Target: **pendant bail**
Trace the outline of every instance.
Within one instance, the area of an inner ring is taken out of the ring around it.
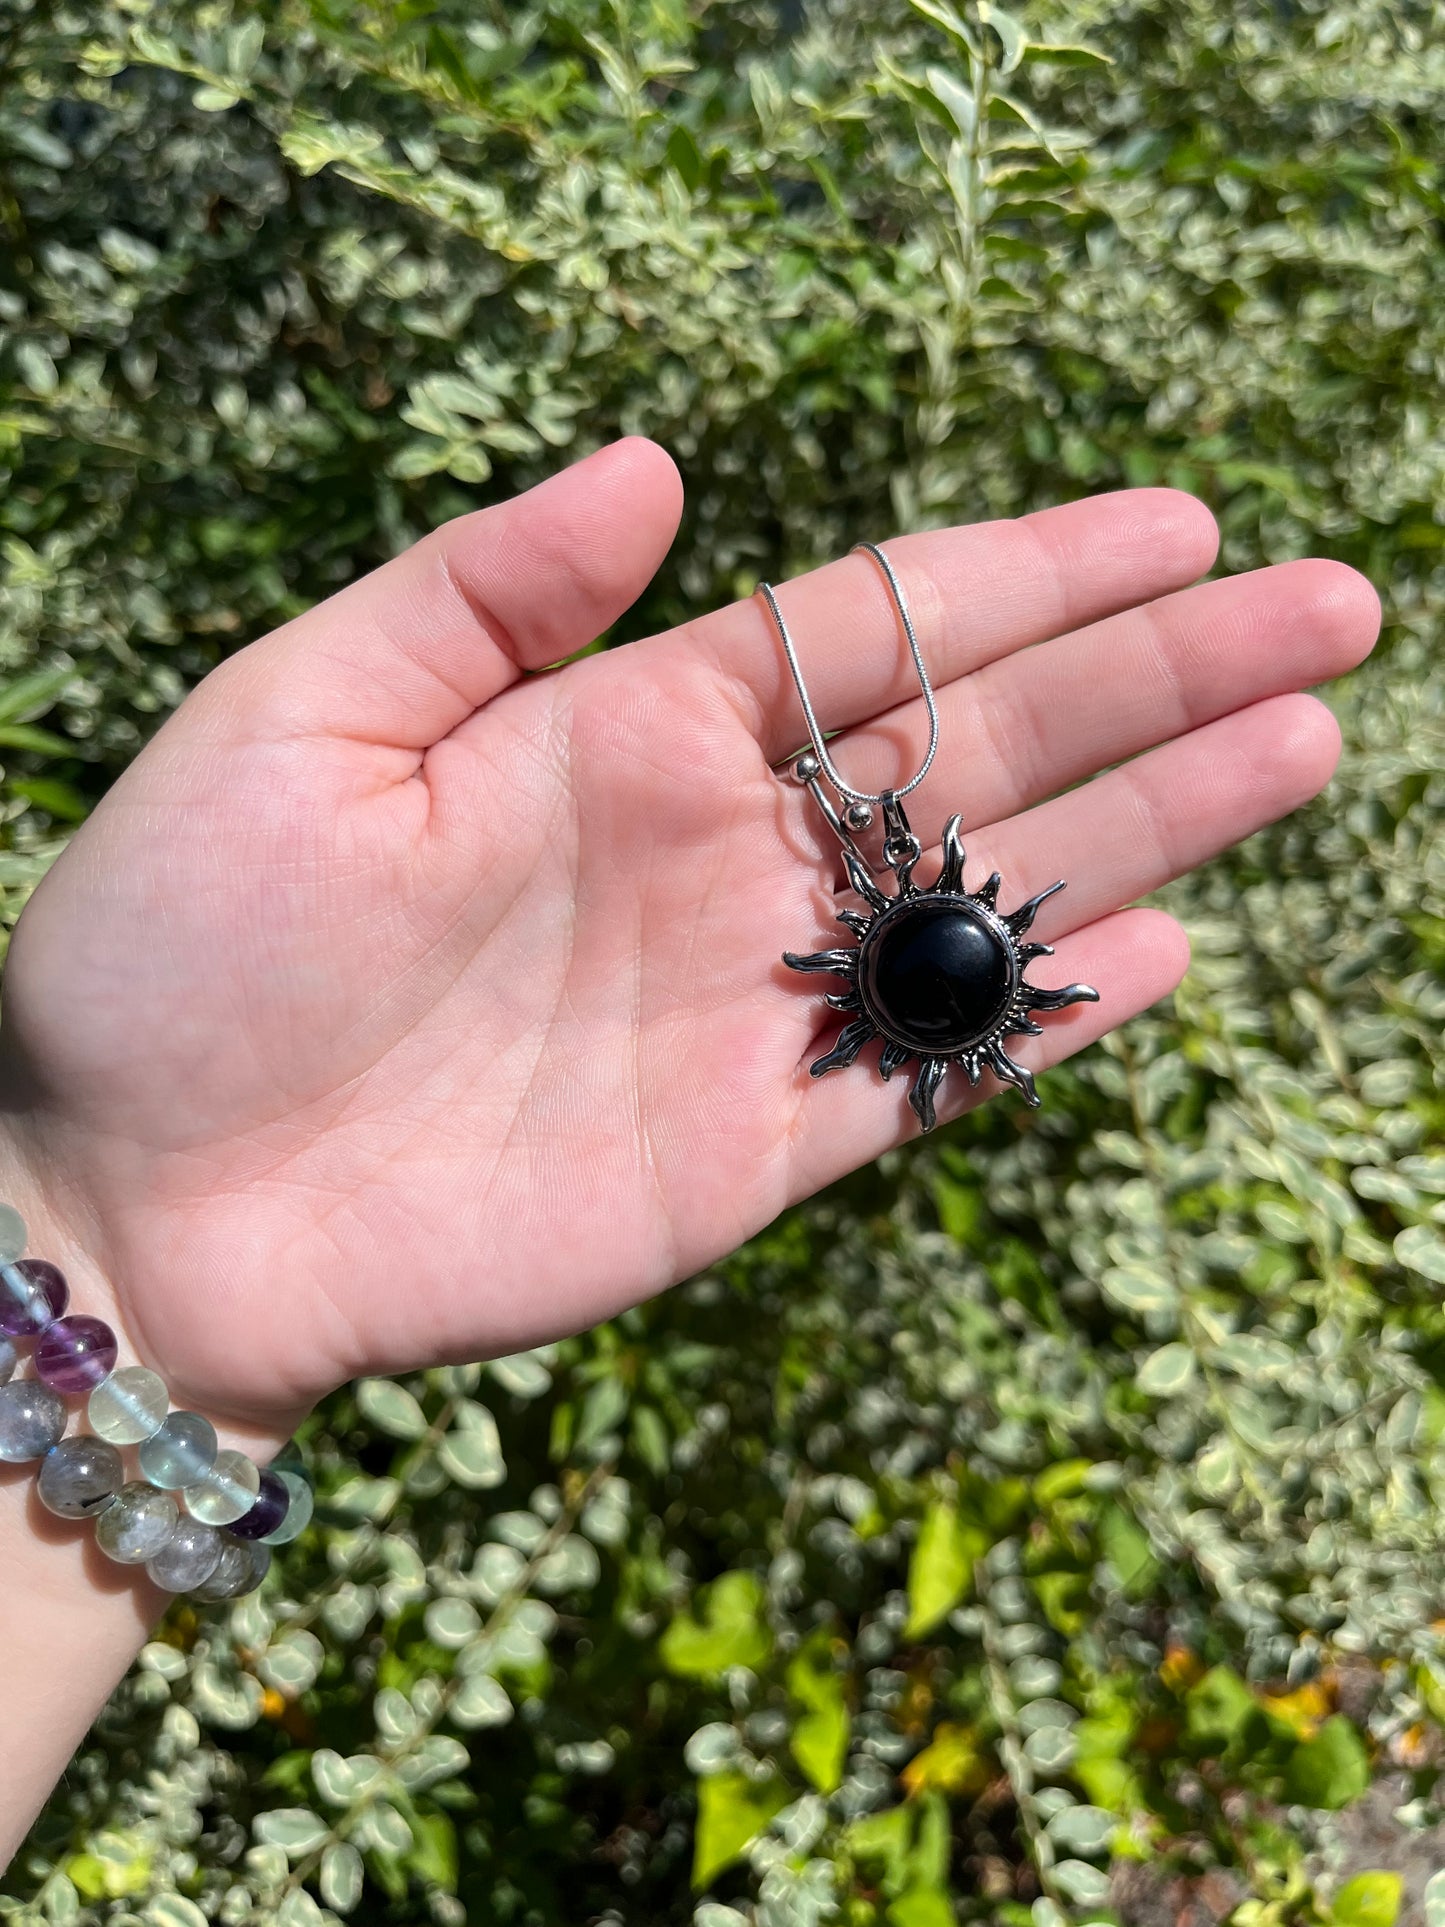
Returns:
[[[922,844],[912,830],[898,793],[887,789],[880,796],[885,828],[883,854],[885,861],[897,878],[901,893],[907,893],[911,888],[911,873],[922,853]]]

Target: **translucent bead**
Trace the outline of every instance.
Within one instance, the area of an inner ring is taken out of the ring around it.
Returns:
[[[165,1421],[169,1408],[169,1396],[165,1384],[155,1372],[140,1366],[128,1366],[114,1372],[93,1390],[87,1407],[90,1426],[96,1434],[119,1446],[141,1443],[152,1436]]]
[[[68,1284],[59,1269],[45,1260],[32,1258],[0,1265],[0,1334],[8,1336],[32,1336],[42,1331],[64,1312],[69,1302]]]
[[[20,1258],[24,1252],[28,1237],[27,1227],[19,1212],[8,1204],[0,1203],[0,1264],[8,1264]]]
[[[67,1415],[63,1400],[48,1387],[30,1379],[0,1387],[0,1461],[18,1463],[41,1458],[54,1446],[63,1433]]]
[[[113,1372],[118,1354],[117,1340],[111,1328],[98,1318],[82,1314],[55,1319],[39,1337],[35,1347],[34,1364],[37,1377],[60,1393],[69,1396],[90,1392]]]
[[[264,1535],[264,1543],[271,1546],[286,1544],[297,1538],[310,1521],[314,1507],[314,1497],[311,1485],[305,1477],[288,1468],[272,1469],[288,1491],[288,1509],[282,1522],[272,1531]]]
[[[142,1481],[133,1481],[122,1486],[114,1502],[97,1519],[95,1533],[97,1543],[106,1556],[119,1563],[131,1565],[143,1564],[156,1555],[167,1542],[178,1521],[178,1507],[171,1496]]]
[[[203,1479],[185,1488],[182,1501],[192,1516],[210,1525],[229,1525],[250,1511],[258,1495],[260,1483],[260,1472],[251,1459],[239,1451],[221,1450],[212,1467]]]
[[[221,1556],[222,1540],[220,1535],[214,1528],[181,1515],[164,1545],[146,1563],[146,1571],[155,1583],[172,1592],[182,1592],[204,1583],[214,1571]]]
[[[215,1461],[218,1443],[214,1427],[198,1413],[179,1411],[170,1414],[158,1430],[139,1447],[138,1462],[142,1474],[151,1484],[164,1489],[180,1489],[203,1478]]]
[[[0,1386],[7,1385],[13,1376],[17,1360],[15,1348],[12,1342],[7,1338],[0,1337]]]
[[[214,1603],[253,1592],[261,1583],[271,1563],[271,1553],[268,1547],[258,1542],[236,1540],[223,1533],[223,1550],[216,1569],[208,1580],[192,1591],[192,1599],[202,1603]]]
[[[37,1483],[39,1496],[48,1509],[62,1518],[89,1517],[112,1506],[124,1480],[122,1461],[116,1448],[106,1441],[86,1434],[61,1440],[44,1458]]]
[[[252,1540],[264,1539],[284,1523],[290,1502],[290,1494],[281,1476],[272,1467],[260,1472],[258,1495],[252,1507],[240,1518],[232,1523],[231,1530],[237,1537]]]

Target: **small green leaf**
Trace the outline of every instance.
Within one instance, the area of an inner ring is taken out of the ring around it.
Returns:
[[[60,821],[81,822],[89,812],[88,800],[71,785],[55,779],[37,776],[11,778],[8,783],[9,790]]]
[[[712,1678],[732,1666],[756,1668],[766,1660],[772,1648],[771,1635],[761,1619],[763,1587],[752,1573],[740,1571],[723,1575],[700,1594],[701,1618],[681,1613],[669,1624],[659,1643],[660,1657],[669,1670],[684,1677]]]
[[[513,1707],[505,1690],[494,1677],[486,1673],[477,1673],[468,1677],[451,1702],[450,1713],[455,1723],[469,1729],[505,1725],[513,1716]]]
[[[980,1529],[963,1523],[952,1499],[936,1499],[925,1513],[910,1560],[908,1583],[909,1613],[904,1637],[916,1640],[932,1630],[963,1595],[970,1582],[976,1557],[985,1549],[986,1540]]]
[[[673,128],[667,141],[666,154],[668,164],[684,183],[690,193],[696,191],[704,175],[704,163],[695,139],[685,124],[678,122]]]
[[[833,1668],[826,1645],[809,1643],[791,1662],[787,1676],[788,1690],[805,1710],[794,1726],[789,1745],[796,1761],[816,1790],[825,1795],[833,1793],[841,1782],[848,1749],[851,1725],[842,1676]]]
[[[1219,1665],[1207,1672],[1186,1694],[1186,1722],[1189,1738],[1209,1750],[1223,1750],[1258,1710],[1257,1704],[1247,1685],[1228,1667]]]
[[[427,1421],[419,1400],[408,1390],[390,1379],[363,1379],[356,1386],[357,1404],[363,1416],[389,1436],[413,1441],[423,1436],[427,1429]]]
[[[1184,1391],[1195,1377],[1196,1361],[1192,1349],[1183,1342],[1174,1342],[1164,1346],[1147,1357],[1136,1374],[1136,1382],[1140,1390],[1154,1398],[1170,1398]]]
[[[1296,1747],[1285,1771],[1285,1798],[1304,1805],[1333,1810],[1342,1807],[1365,1791],[1370,1781],[1369,1758],[1363,1741],[1351,1721],[1338,1713],[1325,1721],[1315,1736]]]
[[[305,1808],[281,1808],[259,1815],[253,1825],[254,1836],[259,1842],[280,1847],[293,1857],[317,1849],[328,1839],[330,1830],[322,1819]]]
[[[1399,1874],[1383,1871],[1367,1871],[1349,1880],[1337,1892],[1331,1905],[1330,1916],[1336,1927],[1393,1927],[1399,1913],[1404,1884]]]
[[[1417,1224],[1404,1229],[1395,1237],[1393,1247],[1395,1256],[1402,1265],[1435,1283],[1445,1284],[1445,1238],[1429,1224]]]
[[[44,668],[14,679],[0,688],[0,723],[29,722],[49,709],[76,677],[76,671],[70,664]]]
[[[720,1773],[699,1781],[692,1882],[695,1891],[708,1885],[718,1873],[740,1857],[788,1801],[786,1788],[774,1778],[756,1782],[740,1773]]]
[[[333,1842],[323,1853],[319,1876],[320,1893],[327,1906],[340,1913],[349,1913],[360,1901],[364,1885],[364,1864],[358,1851],[347,1842]]]

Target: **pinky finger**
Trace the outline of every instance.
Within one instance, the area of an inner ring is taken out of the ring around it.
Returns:
[[[1059,983],[1080,981],[1097,986],[1100,999],[1045,1018],[1043,1034],[1010,1051],[1030,1072],[1041,1072],[1080,1051],[1176,989],[1189,965],[1189,942],[1183,929],[1173,917],[1152,908],[1131,908],[1105,916],[1059,940],[1046,974]],[[918,1133],[917,1121],[907,1102],[907,1090],[918,1067],[909,1063],[887,1084],[878,1075],[876,1050],[870,1048],[852,1067],[813,1081],[804,1063],[798,1070],[798,1112],[792,1140],[791,1192],[794,1199],[808,1196]],[[939,1121],[943,1123],[998,1095],[999,1087],[988,1073],[977,1090],[971,1089],[961,1068],[950,1067],[935,1099]]]

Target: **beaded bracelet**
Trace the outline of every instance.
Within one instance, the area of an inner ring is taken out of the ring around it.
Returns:
[[[272,1547],[295,1539],[311,1518],[313,1499],[309,1482],[292,1468],[259,1468],[245,1453],[219,1448],[215,1428],[199,1413],[170,1410],[168,1390],[158,1374],[140,1365],[117,1368],[118,1344],[112,1329],[97,1317],[67,1313],[70,1291],[61,1270],[44,1259],[23,1257],[28,1233],[19,1212],[0,1203],[0,1462],[39,1461],[38,1495],[50,1511],[63,1518],[94,1518],[96,1542],[107,1556],[120,1564],[141,1565],[160,1587],[210,1602],[238,1596],[258,1587],[270,1564]],[[90,1433],[64,1438],[67,1397],[87,1395]],[[16,1340],[34,1340],[33,1378],[15,1382]],[[127,1481],[121,1449],[136,1446],[139,1477]]]

